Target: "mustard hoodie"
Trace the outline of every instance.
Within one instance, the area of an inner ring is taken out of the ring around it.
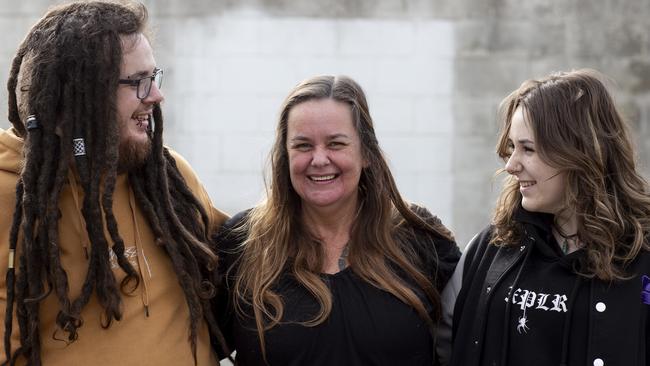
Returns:
[[[53,337],[63,338],[64,334],[56,328],[55,319],[59,306],[53,293],[40,303],[42,355],[43,365],[148,365],[165,366],[194,365],[189,340],[189,313],[185,298],[170,260],[163,248],[154,244],[152,232],[143,213],[137,204],[126,175],[119,175],[116,184],[113,207],[120,234],[125,243],[125,255],[143,279],[135,292],[129,295],[122,294],[123,319],[115,322],[107,329],[102,329],[100,317],[101,309],[94,295],[82,311],[83,325],[78,331],[79,339],[69,345]],[[72,181],[64,186],[60,198],[61,219],[59,225],[61,263],[68,276],[71,299],[77,298],[86,275],[88,263],[84,248],[89,243],[80,209],[83,201],[83,192],[78,182]],[[4,322],[6,303],[6,285],[5,278],[8,260],[9,236],[15,202],[15,187],[21,167],[23,142],[12,129],[0,130],[0,319]],[[219,227],[228,216],[214,208],[204,188],[187,162],[176,153],[171,151],[189,187],[207,210],[213,230]],[[207,325],[203,324],[200,328],[197,344],[197,365],[218,365],[211,349]],[[111,263],[118,283],[125,275],[111,254]],[[19,346],[18,326],[14,317],[13,351]],[[0,361],[4,361],[4,346],[1,346]],[[0,334],[4,335],[4,326],[0,326]],[[149,311],[149,317],[145,313],[145,305]]]

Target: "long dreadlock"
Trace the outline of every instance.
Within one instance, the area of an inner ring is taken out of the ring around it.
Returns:
[[[102,326],[108,328],[114,320],[121,320],[121,292],[131,292],[139,285],[140,277],[124,255],[124,243],[119,234],[112,207],[119,157],[119,130],[116,112],[116,95],[122,55],[122,37],[142,34],[147,20],[147,10],[142,4],[118,4],[106,2],[79,2],[53,8],[32,28],[19,48],[13,61],[8,82],[9,100],[9,120],[24,139],[24,164],[16,189],[16,204],[10,236],[10,256],[19,248],[18,273],[11,264],[7,274],[7,302],[4,344],[8,364],[12,364],[23,354],[31,365],[40,365],[39,303],[52,292],[59,302],[56,326],[66,334],[68,343],[76,340],[83,321],[80,314],[94,292],[102,309]],[[156,243],[164,247],[170,258],[186,298],[190,316],[189,342],[196,362],[196,344],[199,324],[204,318],[212,337],[223,345],[223,338],[207,301],[216,291],[207,279],[217,260],[207,244],[209,232],[207,212],[188,188],[172,156],[162,143],[163,119],[159,104],[155,106],[149,132],[153,147],[143,166],[128,173],[134,194],[152,228]],[[71,165],[75,165],[84,193],[82,212],[91,247],[87,274],[78,297],[70,299],[68,278],[62,266],[58,244],[59,198]],[[25,128],[26,117],[17,103],[16,88],[20,79],[29,81],[24,85],[28,112],[37,118],[37,128]],[[14,303],[20,332],[20,347],[12,353],[10,344]],[[119,267],[127,274],[118,286],[109,261],[111,248],[115,253]],[[84,140],[86,155],[73,156],[73,138]],[[25,66],[26,77],[18,77],[24,60]],[[104,235],[105,226],[111,239]]]

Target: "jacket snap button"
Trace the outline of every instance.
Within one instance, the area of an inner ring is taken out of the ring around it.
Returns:
[[[491,287],[487,287],[486,289],[486,293],[489,293],[491,291]]]
[[[602,313],[603,312],[606,310],[606,306],[605,303],[601,302],[598,302],[595,307],[597,311]]]
[[[593,361],[593,365],[596,366],[604,366],[604,361],[602,359],[598,358],[597,358]]]

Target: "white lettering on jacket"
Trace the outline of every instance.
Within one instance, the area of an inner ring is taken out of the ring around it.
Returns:
[[[505,299],[506,302],[511,301],[512,305],[517,306],[524,312],[517,320],[516,325],[516,329],[519,334],[526,334],[532,328],[525,311],[529,310],[554,311],[561,313],[566,313],[567,311],[566,303],[569,299],[563,294],[547,294],[519,288],[513,292],[511,286],[508,290],[508,294]]]
[[[553,294],[539,293],[529,290],[518,288],[511,296],[512,305],[518,305],[521,310],[530,309],[541,310],[546,311],[567,312],[567,308],[566,304],[568,300],[567,296],[563,294]],[[509,302],[509,299],[505,297],[505,302]]]
[[[566,303],[568,300],[567,296],[563,294],[555,294],[537,293],[530,290],[518,288],[513,292],[511,286],[505,299],[505,302],[511,301],[514,306],[518,306],[523,312],[522,316],[518,317],[516,324],[516,329],[519,334],[525,334],[531,329],[531,325],[527,316],[527,310],[535,310],[561,312],[567,313],[567,308]]]

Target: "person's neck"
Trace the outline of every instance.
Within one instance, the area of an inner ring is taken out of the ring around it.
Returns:
[[[578,230],[578,222],[577,217],[575,213],[572,214],[564,215],[561,214],[556,217],[555,224],[555,228],[558,233],[564,236],[571,236],[577,234]]]
[[[553,234],[562,251],[565,255],[573,252],[583,247],[583,245],[578,234],[578,222],[577,217],[574,213],[570,215],[558,215],[555,220],[555,223],[553,227]]]
[[[349,239],[351,227],[354,222],[357,211],[357,204],[355,199],[353,201],[341,206],[321,208],[322,207],[303,207],[303,219],[305,224],[313,234],[317,236],[326,246],[332,246],[340,248],[346,245]]]

